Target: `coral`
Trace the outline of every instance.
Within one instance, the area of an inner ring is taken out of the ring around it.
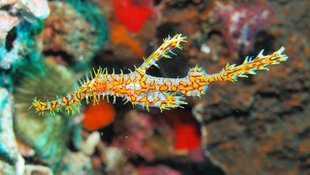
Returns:
[[[50,165],[54,170],[58,168],[59,162],[66,149],[63,148],[66,147],[70,131],[73,123],[73,119],[67,117],[60,119],[67,114],[65,113],[59,113],[53,117],[47,117],[43,119],[38,119],[34,113],[28,110],[30,101],[29,100],[29,96],[35,96],[45,98],[53,98],[57,94],[66,94],[70,88],[61,86],[63,84],[73,84],[73,77],[72,73],[62,66],[47,64],[40,65],[38,62],[37,64],[30,66],[28,65],[21,68],[20,72],[16,72],[14,75],[15,82],[14,95],[15,105],[14,130],[18,138],[34,149],[37,156],[44,162]],[[31,124],[31,130],[29,127]]]
[[[15,174],[15,169],[10,165],[3,161],[0,161],[0,174],[5,175],[10,175]]]
[[[2,68],[7,69],[12,68],[13,72],[20,66],[24,65],[25,58],[29,58],[33,62],[37,61],[41,58],[41,54],[37,51],[37,46],[35,42],[34,43],[34,39],[37,33],[42,27],[42,23],[39,21],[32,21],[32,23],[24,22],[23,22],[19,25],[16,28],[16,37],[14,41],[11,46],[4,46],[0,47],[0,58],[2,58],[0,65]]]
[[[61,162],[62,167],[62,171],[58,174],[65,175],[74,175],[78,173],[85,175],[83,174],[92,175],[94,174],[92,170],[91,160],[89,156],[84,154],[83,152],[68,152],[65,156],[63,160],[63,162]]]
[[[7,162],[11,165],[15,166],[14,170],[16,174],[21,175],[21,174],[24,170],[24,161],[19,152],[17,148],[17,144],[15,141],[15,135],[13,129],[12,105],[12,98],[7,90],[3,88],[0,88],[0,132],[0,156],[2,161],[6,162],[6,163],[2,163],[3,168],[8,170],[9,171],[8,167],[6,165]],[[2,167],[1,169],[0,171],[2,171]]]
[[[151,146],[150,145],[150,138],[149,133],[154,129],[154,125],[150,115],[147,115],[140,113],[132,111],[133,112],[128,113],[126,117],[129,117],[125,119],[128,123],[126,127],[126,139],[123,141],[122,146],[124,147],[125,155],[129,157],[134,157],[138,155],[142,157],[146,160],[149,161],[154,160],[155,156],[154,152]]]
[[[225,27],[223,27],[224,31],[222,33],[230,49],[237,50],[237,51],[241,50],[245,53],[252,49],[253,47],[255,35],[263,29],[275,19],[275,15],[270,5],[266,3],[257,1],[249,5],[225,5],[221,3],[218,3],[218,8],[216,11],[216,15],[223,23]]]
[[[13,130],[13,100],[11,92],[12,92],[12,82],[9,73],[2,71],[10,69],[13,73],[22,63],[26,57],[31,61],[38,60],[39,53],[36,50],[35,44],[32,39],[41,26],[41,21],[49,15],[49,9],[45,0],[9,0],[0,2],[0,18],[1,22],[0,31],[0,70],[1,68],[0,77],[1,81],[0,86],[0,122],[1,126],[0,133],[0,150],[1,158],[4,162],[0,161],[0,170],[1,174],[13,174],[20,175],[24,174],[25,166],[25,161],[19,152],[15,138],[15,133]]]
[[[91,131],[100,129],[108,125],[113,121],[116,114],[116,112],[114,108],[111,104],[104,100],[101,100],[98,105],[92,105],[87,108],[84,113],[83,125],[83,129],[84,128]]]
[[[185,41],[185,37],[182,37],[180,33],[172,37],[165,38],[163,44],[153,53],[149,56],[139,68],[135,68],[135,71],[128,74],[115,74],[115,72],[109,75],[106,69],[102,70],[101,68],[94,72],[94,78],[91,73],[91,78],[87,77],[87,79],[81,82],[81,87],[76,91],[56,100],[44,102],[38,99],[34,99],[32,105],[39,114],[43,115],[45,111],[49,111],[50,113],[54,113],[54,109],[59,110],[64,106],[66,111],[69,113],[75,113],[71,105],[72,103],[78,108],[80,100],[85,98],[88,103],[90,98],[95,105],[101,98],[110,95],[114,97],[113,103],[118,96],[124,97],[125,102],[131,101],[133,105],[137,104],[146,107],[147,111],[151,107],[156,107],[162,110],[179,107],[183,104],[187,104],[183,100],[184,96],[199,96],[204,95],[209,84],[218,81],[237,81],[237,77],[247,77],[247,74],[255,74],[255,71],[260,70],[269,70],[266,66],[280,63],[287,60],[287,56],[283,54],[284,49],[283,47],[277,51],[269,55],[264,56],[262,51],[258,54],[256,58],[247,57],[241,65],[237,66],[234,64],[231,65],[227,64],[220,73],[212,74],[207,74],[205,70],[197,66],[190,69],[188,75],[183,78],[163,78],[147,75],[146,70],[153,66],[159,66],[155,63],[162,58],[171,58],[170,54],[175,54],[172,49],[177,48],[181,49],[180,43]]]
[[[25,7],[26,10],[30,12],[37,18],[42,20],[48,17],[50,13],[50,10],[48,4],[46,0],[19,0],[21,5]]]
[[[21,141],[17,138],[16,137],[16,141],[18,148],[18,149],[20,153],[23,157],[31,157],[35,155],[35,150],[33,149],[28,145]]]
[[[99,132],[95,131],[95,132],[89,134],[85,140],[79,143],[79,145],[77,145],[81,151],[82,152],[87,155],[91,155],[94,154],[96,146],[99,144],[100,140],[100,136]]]
[[[142,157],[146,161],[151,162],[157,159],[163,159],[168,157],[173,154],[173,142],[174,134],[172,129],[168,124],[167,120],[153,118],[149,113],[144,113],[136,111],[129,111],[124,117],[122,123],[123,127],[118,136],[113,142],[120,142],[121,148],[123,148],[126,156],[130,158]],[[124,137],[126,139],[120,139]],[[165,149],[161,148],[165,147]]]
[[[2,45],[9,31],[14,27],[18,25],[21,21],[26,20],[33,20],[29,18],[30,14],[31,14],[36,18],[43,20],[44,19],[49,15],[50,11],[46,0],[7,0],[5,1],[1,1],[0,4],[0,18],[1,22],[0,31],[0,44]],[[25,13],[29,13],[28,15]]]
[[[203,137],[206,155],[222,167],[227,175],[252,174],[277,174],[281,175],[294,174],[310,174],[309,164],[310,160],[309,156],[309,141],[310,121],[309,117],[310,113],[310,96],[309,92],[310,86],[310,81],[309,22],[310,17],[307,8],[310,4],[310,1],[269,1],[273,6],[278,17],[276,24],[264,30],[267,38],[259,37],[254,47],[256,51],[258,48],[267,46],[276,47],[283,44],[286,46],[286,53],[290,58],[285,65],[281,65],[269,71],[267,75],[259,75],[238,83],[239,88],[235,89],[232,85],[224,84],[219,88],[210,87],[208,97],[201,100],[201,115],[202,123],[205,123],[202,129],[205,133]],[[213,66],[217,65],[215,63],[209,62]],[[272,36],[274,40],[270,40]]]
[[[42,27],[41,22],[43,19],[47,17],[49,13],[49,9],[47,5],[47,1],[43,0],[23,0],[19,1],[13,1],[1,2],[0,7],[4,7],[0,9],[0,18],[1,22],[0,31],[0,68],[5,69],[10,69],[12,64],[19,64],[23,60],[25,56],[29,56],[32,59],[38,59],[38,54],[34,41],[34,36],[37,32]]]
[[[113,0],[112,2],[117,19],[129,30],[133,32],[138,32],[141,28],[144,23],[150,16],[152,11],[152,7],[153,3],[152,0],[145,1],[141,1],[139,2],[135,0]]]
[[[176,153],[181,153],[187,154],[189,151],[194,149],[200,146],[201,142],[201,137],[199,131],[199,125],[192,116],[189,112],[182,110],[169,110],[171,111],[166,111],[164,114],[170,122],[172,126],[175,137],[175,141],[174,148]]]
[[[51,11],[50,17],[45,21],[45,27],[38,39],[38,42],[41,43],[43,54],[48,57],[52,57],[54,60],[57,56],[62,58],[62,64],[67,64],[72,65],[80,63],[88,63],[94,56],[99,49],[107,42],[109,33],[106,20],[100,10],[90,1],[74,0],[67,0],[65,1],[51,1],[49,4]]]
[[[117,44],[124,45],[130,48],[138,57],[142,58],[144,55],[143,48],[142,50],[141,44],[139,41],[132,38],[130,36],[128,32],[124,26],[115,24],[116,25],[112,25],[111,30],[111,43],[113,44]]]
[[[0,11],[0,17],[2,24],[0,27],[0,41],[1,45],[3,45],[8,32],[20,22],[18,18],[17,17],[9,16],[9,14],[2,11]]]
[[[120,148],[114,147],[107,147],[109,148],[105,148],[105,154],[106,160],[107,166],[106,164],[106,169],[108,172],[111,171],[115,170],[119,167],[117,166],[123,165],[127,158],[124,153],[124,150]]]
[[[47,167],[40,165],[27,165],[25,170],[25,174],[24,175],[40,174],[41,175],[54,175],[52,171]]]

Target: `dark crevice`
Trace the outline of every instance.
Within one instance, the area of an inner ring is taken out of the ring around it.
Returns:
[[[5,47],[7,51],[11,51],[13,47],[13,44],[16,38],[17,38],[17,34],[15,26],[14,28],[9,31],[7,36],[6,39],[5,43]]]
[[[306,129],[301,132],[297,134],[297,137],[302,138],[309,138],[310,136],[310,128],[308,128]]]
[[[61,51],[57,51],[47,50],[48,51],[44,51],[43,54],[43,55],[47,56],[60,57],[70,65],[74,65],[75,62],[73,61],[74,59],[72,58],[74,57],[69,54],[65,52],[60,50]]]
[[[310,164],[302,164],[304,165],[300,165],[300,169],[303,170],[310,170]]]
[[[172,23],[168,22],[166,23],[164,23],[158,27],[157,26],[157,30],[156,37],[160,39],[161,40],[162,38],[166,38],[168,34],[171,36],[175,36],[173,35],[177,34],[176,30],[178,26],[176,23]]]
[[[113,123],[103,128],[99,129],[99,132],[102,140],[106,143],[110,145],[112,143],[113,139],[114,138],[116,137],[115,126],[114,127]]]
[[[151,66],[150,68],[146,70],[146,74],[157,77],[163,77],[163,75],[161,73],[160,69],[155,66]]]
[[[286,116],[291,116],[293,114],[299,113],[303,113],[304,111],[303,107],[298,106],[294,106],[294,107],[289,108],[291,109],[280,111],[278,114],[280,118],[282,118]]]
[[[209,39],[213,36],[215,36],[213,35],[217,36],[223,37],[223,34],[218,30],[212,30],[207,34],[207,38]]]
[[[257,56],[260,51],[263,50],[264,50],[264,54],[269,54],[275,50],[274,48],[274,44],[276,40],[276,38],[272,35],[265,31],[260,31],[262,32],[258,32],[255,36],[255,42],[253,48],[256,48],[251,51],[251,52],[246,54],[246,55]]]
[[[160,5],[159,4],[163,1],[161,0],[154,0],[154,6]]]
[[[185,9],[191,6],[198,7],[202,8],[201,7],[202,4],[205,4],[209,1],[203,0],[178,0],[174,1],[167,1],[166,6],[170,9]]]
[[[0,10],[5,11],[11,11],[11,10],[13,6],[13,4],[7,4],[3,6],[0,8]]]
[[[218,148],[220,145],[228,143],[232,141],[241,139],[242,141],[242,136],[240,135],[236,136],[238,135],[233,135],[235,136],[230,136],[224,137],[226,138],[219,141],[207,143],[207,150],[212,150],[214,148]]]
[[[204,120],[205,125],[206,124],[209,124],[215,122],[223,120],[230,117],[234,117],[235,119],[242,118],[243,118],[250,115],[251,110],[253,109],[253,105],[252,105],[244,110],[238,109],[228,109],[225,111],[222,110],[218,113],[211,113],[205,112],[204,116],[206,115],[208,116],[212,116],[208,119]],[[227,106],[224,104],[219,104],[221,105],[216,105],[208,106],[208,108],[213,109],[220,109],[224,108],[220,106]]]
[[[260,91],[255,94],[258,95],[263,98],[278,98],[279,96],[279,94],[272,92],[264,92]]]
[[[188,162],[186,157],[182,157],[171,159],[164,159],[153,161],[148,161],[150,162],[145,161],[142,157],[138,156],[134,157],[136,158],[130,158],[129,161],[134,165],[138,167],[141,166],[148,166],[165,165],[171,168],[179,171],[182,172],[182,175],[203,174],[214,175],[225,175],[224,171],[209,162]]]

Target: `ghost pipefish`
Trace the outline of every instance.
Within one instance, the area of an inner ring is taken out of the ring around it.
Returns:
[[[31,107],[35,108],[35,111],[43,116],[45,111],[49,111],[51,114],[55,114],[54,110],[60,111],[63,107],[69,113],[75,114],[72,105],[76,105],[78,112],[81,99],[86,99],[87,104],[91,101],[95,104],[99,103],[100,98],[104,98],[109,96],[113,97],[114,104],[116,97],[123,97],[124,103],[130,102],[134,105],[140,105],[149,110],[149,107],[155,107],[163,111],[171,108],[182,107],[183,104],[187,104],[184,100],[185,96],[200,96],[206,93],[208,85],[214,82],[221,81],[229,81],[236,82],[238,77],[246,77],[250,74],[256,74],[256,70],[269,70],[266,66],[281,63],[289,58],[282,52],[286,49],[282,47],[277,51],[268,55],[263,55],[263,50],[255,57],[246,57],[242,64],[238,65],[232,64],[228,64],[218,73],[212,74],[208,74],[204,68],[197,66],[190,68],[187,76],[180,78],[171,78],[155,77],[147,74],[146,70],[153,66],[160,67],[155,63],[161,59],[172,58],[172,55],[176,55],[172,50],[176,48],[182,50],[181,43],[186,42],[186,38],[180,34],[176,34],[173,38],[169,36],[163,40],[163,44],[145,60],[141,66],[136,68],[128,74],[121,73],[117,75],[114,71],[109,74],[107,68],[103,69],[99,67],[97,70],[93,69],[93,73],[90,73],[85,80],[80,81],[80,87],[75,91],[55,100],[44,102],[34,98]]]

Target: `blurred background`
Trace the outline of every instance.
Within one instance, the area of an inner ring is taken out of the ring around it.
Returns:
[[[0,174],[9,175],[19,174],[40,175],[222,175],[310,175],[310,49],[309,45],[310,27],[310,1],[304,0],[292,1],[284,0],[90,0],[5,0],[0,3]],[[184,109],[173,109],[162,112],[152,107],[149,112],[138,106],[133,107],[130,103],[124,105],[121,98],[117,98],[115,105],[102,99],[99,105],[88,105],[82,101],[81,113],[69,116],[65,111],[57,112],[55,116],[48,114],[42,117],[28,109],[34,97],[44,100],[52,100],[67,94],[78,87],[76,82],[96,67],[108,68],[109,72],[114,68],[118,74],[122,70],[127,73],[136,66],[142,64],[144,59],[160,46],[164,38],[180,33],[187,36],[187,42],[183,44],[183,48],[175,58],[158,61],[160,68],[152,67],[148,70],[148,74],[160,77],[186,77],[189,68],[198,65],[204,67],[208,73],[217,73],[228,63],[241,64],[246,56],[256,56],[263,48],[266,55],[284,46],[289,59],[279,65],[271,66],[269,71],[260,71],[254,76],[233,83],[229,82],[211,84],[206,94],[200,98],[187,98],[188,105],[184,105]]]

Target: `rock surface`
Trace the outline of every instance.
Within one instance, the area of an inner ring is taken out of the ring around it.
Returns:
[[[242,80],[233,84],[229,83],[224,86],[211,86],[202,102],[199,113],[203,118],[205,133],[205,150],[212,160],[220,165],[228,175],[252,174],[253,175],[269,174],[286,175],[291,175],[295,174],[304,175],[310,174],[310,160],[309,156],[310,152],[309,142],[310,130],[310,96],[309,92],[310,86],[310,55],[308,22],[310,18],[305,8],[299,7],[310,7],[309,1],[282,1],[282,3],[278,2],[273,2],[279,20],[272,27],[265,30],[268,35],[274,37],[274,42],[273,47],[281,45],[287,47],[285,52],[290,59],[285,63],[271,68],[270,72],[261,72],[249,79]],[[262,37],[257,39],[256,46],[264,39]]]

